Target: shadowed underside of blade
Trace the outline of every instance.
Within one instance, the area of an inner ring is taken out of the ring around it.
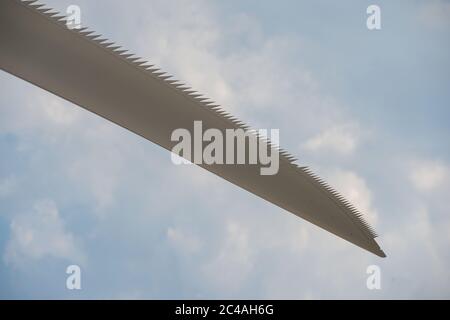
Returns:
[[[68,29],[64,17],[34,1],[2,0],[0,4],[0,68],[5,71],[36,85],[119,125],[169,150],[176,144],[169,139],[176,128],[192,129],[194,121],[200,120],[205,128],[216,128],[223,132],[228,129],[251,130],[247,125],[230,115],[218,105],[136,56],[87,29]],[[199,165],[205,169],[246,190],[332,233],[381,257],[386,256],[374,239],[378,236],[364,220],[358,210],[306,167],[300,167],[293,156],[268,141],[269,145],[280,152],[279,172],[271,176],[260,175],[261,164],[249,165]]]

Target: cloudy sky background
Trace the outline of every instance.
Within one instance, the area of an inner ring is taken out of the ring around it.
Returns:
[[[82,23],[140,55],[222,104],[244,121],[257,128],[280,128],[280,144],[316,171],[364,212],[380,235],[379,242],[389,257],[380,259],[244,191],[195,166],[174,166],[167,151],[90,113],[1,71],[0,77],[0,298],[375,298],[450,298],[450,212],[447,200],[450,193],[450,62],[450,1],[345,1],[284,1],[277,3],[266,1],[127,1],[47,0],[48,5],[63,12],[70,3],[82,8]],[[82,266],[82,291],[66,290],[66,267],[72,263]],[[369,31],[366,27],[366,6],[375,3],[381,6],[382,31]],[[375,264],[381,268],[382,290],[366,289],[366,267]]]

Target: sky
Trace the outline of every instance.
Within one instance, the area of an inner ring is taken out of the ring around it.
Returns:
[[[46,0],[47,5],[63,12],[73,3],[81,8],[81,24],[95,30],[192,86],[255,128],[280,129],[280,144],[352,201],[377,230],[379,243],[388,256],[381,259],[195,166],[174,166],[167,151],[83,109],[4,72],[0,71],[0,299],[140,299],[227,298],[248,299],[450,299],[450,211],[447,201],[450,194],[450,60],[450,1],[279,1],[134,0],[128,1]],[[77,264],[81,269],[81,290],[66,289],[66,267]],[[381,7],[381,30],[368,30],[366,8],[373,3]],[[367,268],[373,265],[380,267],[381,289],[367,289]]]

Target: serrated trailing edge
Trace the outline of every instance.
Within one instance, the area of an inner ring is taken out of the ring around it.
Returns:
[[[257,130],[251,129],[250,126],[230,114],[220,105],[193,89],[189,86],[175,79],[144,59],[132,53],[97,33],[88,29],[87,27],[77,28],[67,30],[76,33],[80,36],[100,47],[144,72],[153,78],[158,80],[164,83],[178,93],[183,95],[187,98],[195,101],[197,105],[214,114],[234,127],[254,134],[259,139],[278,152],[280,156],[280,160],[296,169],[301,174],[305,176],[328,196],[336,202],[356,225],[370,238],[375,238],[378,236],[373,228],[364,219],[362,213],[358,210],[340,194],[325,182],[312,172],[310,168],[300,166],[296,163],[298,159],[285,150],[273,143],[266,137],[262,137]],[[58,12],[46,7],[37,0],[15,0],[21,3],[43,15],[66,28],[67,18]]]
[[[350,213],[349,217],[353,220],[353,222],[361,228],[365,232],[368,237],[374,238],[378,237],[378,235],[368,222],[363,218],[363,214],[359,211],[347,200],[338,192],[335,190],[319,177],[313,173],[311,169],[307,167],[297,167],[306,175],[316,184],[323,190],[327,192],[330,197],[343,208],[345,209],[344,211]]]

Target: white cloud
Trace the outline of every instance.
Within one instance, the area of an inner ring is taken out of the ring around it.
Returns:
[[[42,107],[43,112],[46,118],[55,125],[60,125],[65,126],[73,124],[79,120],[82,116],[82,112],[76,107],[62,99],[45,92],[46,91],[42,91],[36,98],[35,102],[32,104],[36,104]],[[36,108],[36,105],[31,106]]]
[[[444,164],[437,161],[424,161],[420,162],[416,162],[411,166],[410,173],[410,179],[415,187],[420,191],[431,191],[435,190],[447,182],[450,177],[450,169]]]
[[[0,198],[4,198],[12,194],[15,190],[17,186],[17,182],[16,178],[12,177],[7,177],[3,179],[0,179]]]
[[[85,260],[77,245],[74,237],[71,233],[67,231],[59,214],[56,204],[50,200],[42,200],[35,203],[33,209],[29,212],[14,216],[10,225],[11,236],[7,245],[4,257],[6,263],[24,267],[26,267],[29,261],[37,260],[47,257],[54,257],[67,259],[81,263]]]
[[[416,298],[417,294],[429,298],[444,297],[450,297],[450,278],[446,275],[448,271],[448,248],[450,244],[449,230],[450,220],[447,215],[441,219],[436,224],[437,212],[422,204],[415,204],[405,217],[403,222],[393,226],[391,230],[383,235],[383,242],[389,250],[388,258],[392,259],[390,265],[386,267],[385,275],[401,282],[385,281],[387,293],[392,294],[397,291],[395,297]]]
[[[356,149],[360,141],[361,135],[360,129],[355,125],[347,125],[336,125],[329,128],[324,129],[322,132],[306,141],[304,144],[305,148],[311,151],[320,151],[322,150],[336,152],[343,155],[347,155],[353,153]]]
[[[87,130],[83,133],[80,132],[81,137],[78,141],[77,149],[81,150],[81,154],[76,155],[72,158],[67,160],[67,172],[70,179],[84,189],[88,190],[95,202],[95,212],[101,216],[105,215],[107,211],[114,203],[114,195],[124,171],[127,169],[124,166],[124,159],[126,156],[122,154],[125,148],[121,148],[115,147],[115,144],[124,140],[116,135],[117,132],[112,124],[105,122],[103,125],[99,124]]]
[[[253,260],[251,254],[251,247],[249,243],[249,238],[248,230],[235,221],[227,221],[226,228],[221,248],[219,248],[218,253],[213,259],[205,264],[203,268],[205,274],[211,286],[221,291],[225,294],[234,292],[240,289],[253,267]]]
[[[2,108],[2,117],[0,120],[0,132],[12,133],[22,138],[27,138],[37,134],[41,138],[43,137],[50,142],[59,141],[63,141],[74,128],[79,128],[83,126],[83,122],[87,117],[85,112],[80,108],[50,93],[21,80],[6,74],[2,80],[14,89],[10,89],[10,98],[14,103],[14,109],[11,105]],[[24,96],[23,92],[28,92]]]
[[[425,25],[429,27],[436,28],[448,28],[450,25],[450,4],[448,1],[436,0],[427,1],[423,6],[419,12],[419,20]]]
[[[185,231],[178,227],[169,227],[167,231],[167,237],[170,242],[175,248],[179,250],[181,254],[190,254],[197,253],[201,248],[201,243],[199,239],[195,235],[189,234]]]

